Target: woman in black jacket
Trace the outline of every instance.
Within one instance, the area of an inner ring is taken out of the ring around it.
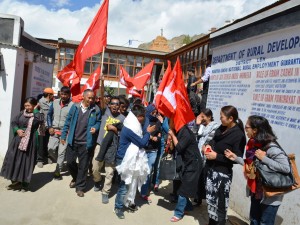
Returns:
[[[237,109],[232,105],[221,107],[220,118],[222,124],[216,131],[214,137],[205,148],[206,164],[208,168],[206,184],[206,199],[208,207],[209,221],[209,225],[224,225],[226,224],[230,187],[232,179],[232,168],[234,162],[225,157],[225,150],[229,149],[237,155],[241,157],[243,156],[246,140],[242,122],[239,118]]]
[[[174,144],[176,153],[181,156],[183,165],[182,166],[182,171],[180,171],[181,176],[180,177],[181,184],[178,190],[178,201],[174,212],[174,216],[171,218],[171,222],[176,222],[182,219],[184,215],[184,211],[188,211],[192,210],[192,204],[189,199],[189,197],[193,197],[196,195],[199,176],[201,171],[202,165],[202,158],[198,149],[198,144],[195,136],[193,132],[185,125],[175,134],[171,129],[168,134],[170,135]]]

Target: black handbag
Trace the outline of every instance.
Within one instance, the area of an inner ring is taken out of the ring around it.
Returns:
[[[292,186],[295,184],[295,180],[291,169],[289,173],[284,173],[275,171],[270,168],[265,164],[258,160],[256,160],[255,163],[256,170],[258,171],[260,179],[261,179],[263,186],[267,187],[276,188],[287,188]],[[281,147],[281,149],[285,154],[288,157],[283,149]],[[291,164],[289,159],[290,169],[291,167]]]
[[[160,162],[159,175],[159,179],[162,180],[174,180],[176,177],[176,160],[172,159],[174,158],[168,159],[167,157],[163,157]]]

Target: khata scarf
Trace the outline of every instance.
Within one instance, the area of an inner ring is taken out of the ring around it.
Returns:
[[[34,114],[32,113],[27,113],[24,109],[24,114],[23,112],[24,117],[29,118],[30,118],[28,122],[27,127],[25,131],[25,136],[21,138],[21,141],[19,145],[19,150],[24,151],[28,150],[27,149],[30,137],[32,125],[33,124]]]

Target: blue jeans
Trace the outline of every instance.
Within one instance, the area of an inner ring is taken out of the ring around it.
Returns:
[[[148,153],[147,151],[148,165],[150,169],[150,173],[147,177],[146,183],[143,186],[142,184],[141,190],[141,194],[142,196],[147,195],[148,195],[148,190],[150,185],[151,173],[152,170],[156,159],[157,153],[157,151],[149,151]]]
[[[279,206],[280,205],[276,206],[261,204],[261,209],[262,213],[260,223],[260,225],[273,225],[275,224],[275,220],[276,216]]]
[[[253,196],[251,196],[250,216],[250,225],[274,225],[276,216],[279,206],[276,206],[261,204],[261,199],[257,199]]]
[[[153,172],[154,181],[153,179],[154,185],[159,185],[159,175],[160,161],[164,153],[164,149],[165,141],[163,137],[161,140],[161,148],[157,151],[157,155],[154,167],[154,174]]]
[[[174,216],[176,216],[178,218],[182,218],[184,215],[184,211],[192,211],[193,209],[192,203],[190,202],[189,198],[181,196],[182,195],[178,195],[178,201],[174,212]]]
[[[116,195],[115,202],[115,208],[120,209],[122,209],[124,204],[124,199],[126,195],[128,190],[127,191],[127,186],[123,180],[121,180],[119,184],[119,187]],[[121,164],[123,159],[121,159],[117,158],[116,161],[116,166],[120,165]]]

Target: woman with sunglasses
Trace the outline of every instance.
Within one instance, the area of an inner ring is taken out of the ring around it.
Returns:
[[[248,194],[251,198],[250,215],[250,225],[273,225],[275,222],[275,218],[279,207],[283,199],[283,195],[279,195],[271,197],[264,196],[262,184],[256,175],[254,161],[258,160],[267,165],[274,170],[279,172],[286,173],[290,173],[290,167],[287,156],[284,153],[276,140],[277,139],[267,119],[260,116],[253,115],[248,118],[245,128],[246,134],[249,139],[246,148],[246,159],[244,160],[229,150],[225,150],[225,156],[229,159],[244,165],[244,174],[247,181],[247,188],[249,192]]]

